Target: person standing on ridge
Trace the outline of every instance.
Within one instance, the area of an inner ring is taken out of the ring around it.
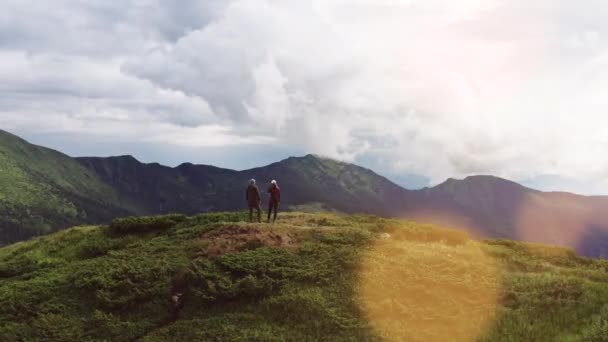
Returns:
[[[272,180],[268,192],[270,194],[268,214],[268,223],[270,223],[270,219],[272,211],[274,210],[273,224],[276,220],[277,216],[278,205],[279,207],[281,197],[280,193],[280,189],[276,181],[277,180]]]
[[[246,191],[246,199],[248,203],[249,213],[249,221],[253,223],[253,210],[255,209],[257,212],[257,218],[258,222],[261,222],[261,195],[258,187],[257,187],[255,179],[251,179],[248,187]]]

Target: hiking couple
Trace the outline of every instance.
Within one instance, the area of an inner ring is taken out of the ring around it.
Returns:
[[[248,203],[249,211],[249,221],[253,223],[253,210],[255,209],[257,212],[257,218],[258,222],[261,222],[261,203],[262,199],[261,196],[260,191],[256,183],[255,179],[251,179],[248,187],[246,193],[246,199]],[[268,209],[268,217],[267,222],[270,222],[271,215],[274,209],[273,224],[276,220],[278,207],[280,203],[280,189],[276,181],[277,180],[272,180],[269,188],[267,192],[270,194]]]

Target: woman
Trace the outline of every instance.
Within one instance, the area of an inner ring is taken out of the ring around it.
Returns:
[[[268,214],[268,219],[267,221],[269,224],[272,211],[274,210],[273,224],[276,220],[277,216],[277,212],[280,201],[280,189],[276,181],[277,180],[272,180],[268,192],[270,194]]]
[[[246,191],[246,201],[248,202],[249,214],[249,221],[253,223],[253,210],[257,210],[257,218],[258,222],[261,222],[261,195],[258,187],[257,187],[255,179],[251,179],[248,187]]]

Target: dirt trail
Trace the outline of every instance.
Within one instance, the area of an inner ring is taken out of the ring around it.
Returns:
[[[296,240],[293,234],[262,229],[258,227],[250,227],[235,225],[231,225],[202,235],[201,237],[208,245],[204,254],[209,257],[216,257],[222,255],[265,246],[278,247],[291,247],[296,245]]]

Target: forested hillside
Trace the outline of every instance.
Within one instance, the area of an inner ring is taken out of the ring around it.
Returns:
[[[99,179],[96,174],[83,167],[73,159],[59,152],[30,144],[16,136],[0,130],[0,245],[47,233],[74,225],[89,222],[101,222],[110,218],[137,212],[136,206],[123,200],[113,188]]]

